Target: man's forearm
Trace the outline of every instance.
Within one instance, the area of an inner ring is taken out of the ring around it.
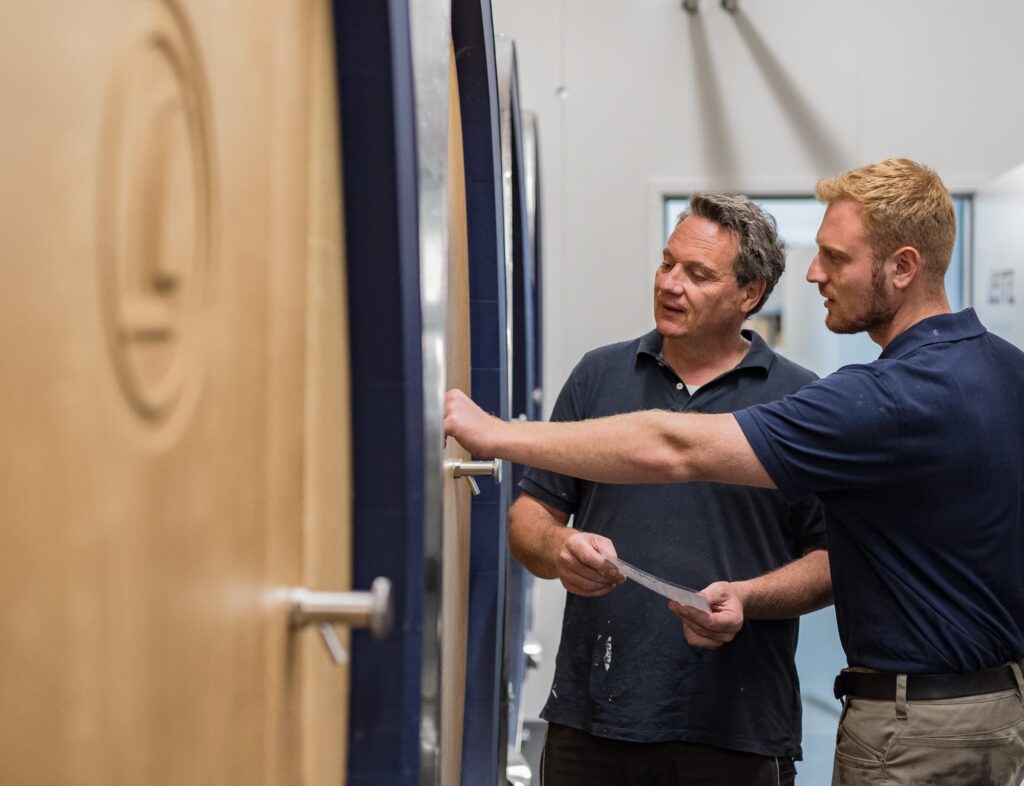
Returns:
[[[568,514],[541,501],[525,492],[513,506],[509,515],[509,540],[512,553],[533,574],[542,578],[558,579],[568,592],[585,597],[598,597],[610,592],[625,579],[605,558],[616,554],[611,540],[598,534],[567,528]]]
[[[495,435],[494,453],[518,463],[592,481],[612,483],[667,482],[681,480],[686,468],[671,461],[662,422],[663,412],[648,411],[568,423],[548,423],[513,421],[505,424]]]
[[[568,423],[530,423],[518,421],[503,423],[492,431],[489,452],[515,462],[597,482],[612,483],[646,483],[712,480],[765,487],[773,485],[732,415],[683,414],[657,410]]]
[[[748,619],[783,619],[795,617],[829,605],[833,600],[828,554],[825,549],[816,549],[794,561],[760,577],[733,583],[743,605],[744,616]]]
[[[550,520],[546,521],[524,514],[515,515],[510,513],[509,524],[509,545],[512,555],[522,563],[532,575],[545,579],[555,579],[559,577],[556,561],[566,529],[565,525]]]
[[[512,554],[535,576],[546,579],[559,579],[557,560],[562,543],[570,532],[567,527],[569,515],[542,502],[528,493],[524,493],[510,508],[508,522],[509,547]]]

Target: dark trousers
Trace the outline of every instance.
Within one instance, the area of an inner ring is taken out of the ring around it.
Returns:
[[[792,760],[729,750],[708,745],[684,742],[646,743],[629,742],[600,738],[575,729],[555,724],[549,724],[541,765],[541,786],[794,786],[796,770]]]

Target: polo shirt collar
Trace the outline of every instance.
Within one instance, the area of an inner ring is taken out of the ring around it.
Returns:
[[[745,329],[740,332],[751,343],[747,352],[735,369],[751,368],[760,368],[768,371],[773,363],[775,355],[760,335],[751,330]],[[660,361],[663,339],[655,329],[639,338],[637,356],[646,355]]]
[[[880,359],[902,358],[917,349],[930,344],[957,341],[978,336],[986,332],[986,328],[982,325],[973,308],[967,308],[957,313],[942,314],[927,318],[915,324],[894,338],[881,353]]]

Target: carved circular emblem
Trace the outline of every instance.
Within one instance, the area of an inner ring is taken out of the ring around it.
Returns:
[[[151,0],[137,5],[123,53],[116,64],[108,96],[100,152],[98,215],[100,287],[111,354],[120,384],[132,408],[146,421],[159,425],[194,402],[202,378],[203,356],[202,348],[204,304],[212,250],[212,186],[205,83],[196,48],[184,22],[168,3]]]

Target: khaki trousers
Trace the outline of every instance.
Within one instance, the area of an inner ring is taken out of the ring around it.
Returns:
[[[906,701],[905,677],[897,682],[897,698],[893,701],[847,698],[838,729],[832,784],[836,786],[940,784],[944,786],[1020,786],[1024,777],[1024,700],[1020,689],[967,697],[922,701]]]

